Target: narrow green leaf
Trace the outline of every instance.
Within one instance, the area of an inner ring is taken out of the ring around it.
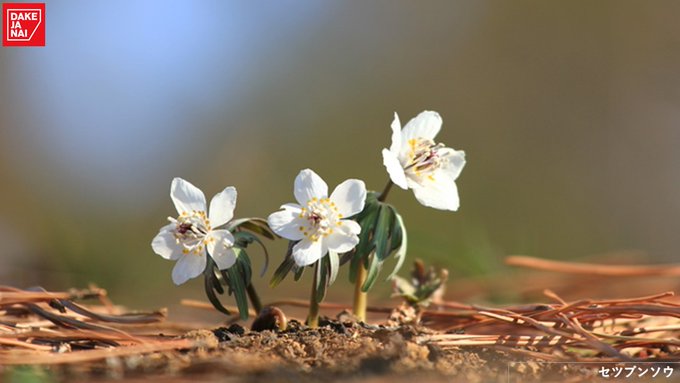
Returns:
[[[367,276],[365,281],[361,288],[362,292],[368,292],[372,287],[376,280],[382,265],[382,261],[375,255],[377,254],[372,254],[370,259]]]
[[[247,320],[249,315],[248,310],[248,302],[246,290],[246,285],[241,272],[238,267],[233,267],[222,271],[226,276],[230,287],[236,301],[241,320]]]
[[[353,256],[350,261],[349,274],[349,279],[351,283],[355,283],[356,281],[358,270],[359,264],[360,266],[362,262],[362,258],[356,255],[356,249],[352,251]]]
[[[359,243],[355,249],[355,257],[364,258],[373,251],[375,244],[373,240],[374,231],[376,227],[378,218],[381,208],[380,203],[376,202],[375,204],[366,205],[364,209],[365,213],[362,217],[357,219],[357,223],[361,226],[361,231],[359,235]]]
[[[337,277],[339,269],[339,255],[335,252],[329,250],[328,257],[328,274],[329,272],[328,285],[333,284]]]
[[[214,262],[212,258],[208,257],[206,264],[206,268],[204,271],[204,275],[207,280],[211,280],[212,288],[220,294],[224,294],[224,289],[222,285],[223,282]]]
[[[264,264],[260,273],[260,277],[264,276],[265,273],[268,268],[270,258],[266,247],[264,243],[258,237],[251,233],[245,232],[237,232],[233,234],[235,238],[243,238],[247,240],[249,244],[255,242],[259,244],[263,251],[265,258]]]
[[[390,250],[390,233],[395,219],[393,211],[388,204],[381,207],[376,226],[373,241],[375,244],[375,254],[382,263],[388,257]]]
[[[328,266],[328,257],[324,257],[317,261],[315,265],[316,279],[316,289],[315,287],[316,295],[316,302],[322,302],[326,294],[326,290],[328,283],[327,279],[328,273],[327,274]]]
[[[354,255],[354,251],[353,250],[348,252],[342,253],[339,254],[339,262],[340,266],[341,266],[349,262],[350,262]]]
[[[243,279],[245,286],[247,286],[251,283],[252,275],[252,266],[248,256],[245,250],[239,249],[240,250],[237,254],[237,259],[236,263],[233,267],[238,267]]]
[[[276,287],[288,274],[292,270],[295,265],[294,259],[292,257],[292,249],[296,242],[292,241],[289,241],[287,251],[283,261],[275,271],[271,279],[269,284],[271,288]]]
[[[220,294],[224,294],[224,290],[220,282],[217,278],[215,274],[215,266],[213,261],[209,258],[206,268],[204,272],[204,286],[206,295],[214,308],[223,313],[227,315],[231,315],[230,311],[224,307],[215,293],[216,291]]]
[[[402,218],[400,214],[395,211],[396,222],[397,222],[401,236],[401,242],[395,256],[397,260],[397,263],[391,274],[387,278],[388,280],[394,277],[400,269],[404,263],[407,251],[407,234],[405,226]]]
[[[245,218],[233,220],[228,223],[226,227],[228,231],[234,232],[234,229],[240,227],[261,235],[270,239],[275,239],[276,235],[272,232],[267,223],[267,221],[261,218],[253,217]]]
[[[375,206],[379,205],[379,201],[377,201],[377,195],[379,194],[373,191],[368,191],[366,197],[364,208],[361,212],[352,217],[357,222],[366,216]]]
[[[402,233],[402,229],[403,223],[400,222],[400,217],[397,211],[393,206],[389,205],[390,210],[391,209],[394,216],[390,237],[391,237],[390,242],[391,244],[390,249],[390,253],[396,250],[401,246],[403,234]]]
[[[300,280],[304,272],[305,268],[306,267],[300,267],[296,265],[294,268],[294,281],[296,281],[296,282]]]

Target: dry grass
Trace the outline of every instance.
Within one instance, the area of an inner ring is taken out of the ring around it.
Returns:
[[[21,290],[6,286],[0,286],[0,364],[6,365],[25,364],[52,364],[85,362],[115,356],[121,356],[192,347],[191,341],[170,336],[156,335],[162,332],[168,334],[176,334],[186,332],[186,328],[178,328],[172,324],[164,325],[165,312],[161,311],[146,313],[123,313],[122,309],[113,305],[107,298],[105,290],[97,288],[66,292],[52,292],[32,290]],[[73,301],[83,299],[96,299],[100,303],[95,306],[84,306]]]

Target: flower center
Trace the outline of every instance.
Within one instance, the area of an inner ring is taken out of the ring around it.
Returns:
[[[299,230],[303,232],[304,236],[314,242],[333,233],[333,227],[341,225],[342,214],[339,214],[334,202],[327,198],[319,199],[313,198],[307,202],[307,206],[302,208],[299,218],[304,219],[304,223],[299,226]]]
[[[404,168],[405,171],[410,172],[420,177],[425,176],[432,180],[434,171],[438,169],[447,162],[448,151],[442,150],[446,147],[442,143],[436,144],[432,140],[423,138],[416,138],[408,140],[409,148],[407,163]]]
[[[184,254],[192,253],[196,255],[201,255],[205,245],[205,237],[211,229],[210,223],[204,211],[194,211],[190,212],[182,212],[178,218],[167,217],[169,221],[175,223],[174,236],[178,244],[182,245]]]

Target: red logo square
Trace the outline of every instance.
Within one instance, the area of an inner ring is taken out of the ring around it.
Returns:
[[[3,46],[45,46],[45,3],[2,3],[2,32],[3,36],[2,43]]]

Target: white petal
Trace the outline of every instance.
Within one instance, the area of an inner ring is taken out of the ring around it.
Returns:
[[[360,225],[354,221],[350,220],[343,220],[342,225],[337,227],[329,236],[325,238],[325,244],[330,251],[341,253],[347,252],[353,249],[359,242],[358,234],[360,233],[361,229]]]
[[[382,153],[384,166],[385,166],[392,182],[403,189],[407,189],[407,185],[406,176],[403,168],[400,162],[395,154],[387,149],[383,149]]]
[[[208,253],[213,259],[220,270],[224,270],[233,266],[236,261],[236,255],[232,247],[234,243],[234,236],[227,230],[213,230],[206,236]]]
[[[214,196],[211,201],[209,211],[209,218],[211,227],[218,227],[226,223],[233,218],[233,213],[236,205],[237,197],[237,192],[235,188],[230,186],[226,188],[221,192]]]
[[[402,131],[402,144],[407,143],[409,139],[416,138],[423,138],[433,140],[440,130],[442,124],[442,120],[440,116],[437,112],[429,111],[424,111],[408,122]]]
[[[361,227],[356,221],[347,219],[348,220],[342,220],[342,225],[339,227],[342,227],[345,233],[358,235],[361,231]]]
[[[173,233],[176,226],[175,223],[170,223],[162,228],[152,241],[151,245],[154,252],[162,257],[166,259],[173,260],[177,259],[183,255],[182,251],[183,247],[176,240]]]
[[[205,197],[202,191],[184,179],[178,178],[174,178],[171,185],[171,198],[178,212],[179,213],[197,211],[206,211],[206,202]]]
[[[465,155],[465,151],[457,151],[453,149],[449,148],[445,148],[441,150],[446,152],[446,158],[448,161],[442,168],[441,170],[448,174],[451,179],[456,180],[459,176],[463,169],[466,163]]]
[[[398,116],[395,111],[393,121],[391,124],[392,133],[390,151],[394,153],[399,153],[401,149],[402,142],[401,137],[401,124]]]
[[[296,178],[294,184],[294,194],[298,203],[302,205],[306,205],[308,201],[315,197],[319,199],[328,197],[328,186],[316,173],[309,169],[305,169],[300,172]]]
[[[296,263],[299,267],[310,265],[317,261],[323,256],[324,256],[327,250],[323,245],[323,241],[319,240],[313,242],[309,240],[305,239],[300,241],[293,247],[293,251],[292,255]]]
[[[177,285],[183,284],[190,279],[197,277],[204,271],[206,264],[206,259],[205,254],[199,255],[189,254],[181,257],[173,268],[172,275],[173,282]]]
[[[366,198],[366,189],[364,181],[353,179],[349,179],[338,185],[330,196],[330,200],[335,203],[339,213],[345,217],[349,217],[359,213],[363,210]]]
[[[441,210],[445,210],[456,211],[459,206],[459,198],[456,183],[448,175],[442,172],[439,172],[434,175],[434,181],[428,179],[419,184],[413,183],[411,186],[414,192],[416,198],[422,205]]]
[[[284,210],[273,213],[267,219],[269,227],[278,235],[289,240],[301,240],[304,236],[302,232],[299,228],[307,222],[304,219],[299,217],[302,208],[298,205],[292,204],[288,204],[281,206]]]

